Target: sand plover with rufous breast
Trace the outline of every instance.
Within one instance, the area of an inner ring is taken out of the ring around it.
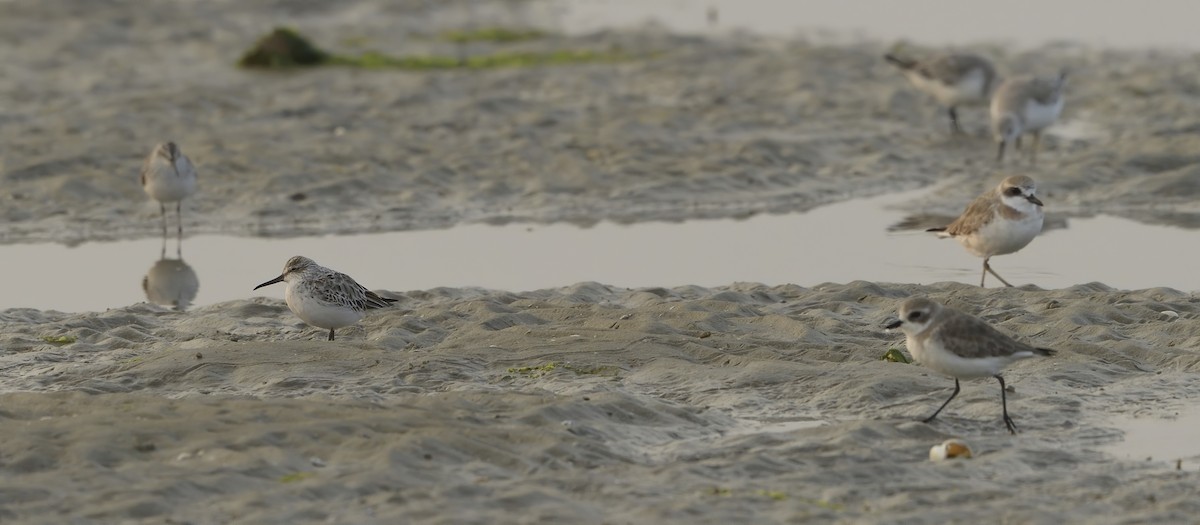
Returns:
[[[290,310],[307,324],[329,330],[328,341],[334,341],[335,329],[353,325],[363,318],[366,310],[387,307],[397,299],[384,298],[367,289],[345,274],[320,266],[311,259],[301,256],[294,256],[286,262],[283,273],[278,277],[256,286],[254,290],[280,282],[286,282],[285,300]]]
[[[1011,142],[1015,148],[1020,148],[1020,137],[1024,134],[1030,134],[1034,137],[1030,155],[1030,164],[1035,164],[1042,130],[1054,123],[1058,118],[1062,110],[1064,102],[1064,89],[1067,76],[1067,72],[1064,68],[1056,79],[1046,79],[1029,76],[1021,76],[1008,79],[997,88],[990,105],[990,115],[993,134],[997,143],[997,163],[1003,162],[1006,146]]]
[[[900,69],[914,86],[935,98],[945,108],[950,119],[952,133],[963,133],[958,123],[957,106],[961,104],[985,103],[991,95],[998,79],[994,66],[987,59],[971,54],[951,54],[938,56],[924,61],[905,59],[892,54],[886,54],[884,58]]]
[[[1016,361],[1037,356],[1052,356],[1055,350],[1034,347],[1018,341],[1000,332],[981,319],[944,306],[930,299],[918,297],[907,299],[898,309],[899,318],[886,325],[888,329],[900,328],[906,336],[906,347],[918,363],[955,379],[955,388],[951,396],[930,416],[922,421],[931,422],[960,392],[960,379],[992,377],[997,379],[1001,386],[1003,419],[1009,432],[1016,435],[1017,429],[1007,411],[1005,382],[1000,374],[1002,369]]]
[[[1012,286],[990,267],[989,261],[992,256],[1013,253],[1028,245],[1042,230],[1044,217],[1042,201],[1036,197],[1036,183],[1028,176],[1010,176],[1002,181],[999,186],[977,197],[958,218],[946,227],[928,229],[929,232],[937,232],[939,237],[950,237],[956,239],[971,253],[984,259],[980,287],[984,286],[987,273],[991,273],[1005,285]]]
[[[174,142],[164,142],[156,145],[153,151],[145,158],[141,171],[140,182],[146,194],[160,203],[160,211],[162,219],[163,237],[167,236],[167,221],[165,215],[165,203],[175,202],[177,206],[178,234],[181,239],[182,234],[181,201],[193,194],[196,188],[197,174],[191,162]]]

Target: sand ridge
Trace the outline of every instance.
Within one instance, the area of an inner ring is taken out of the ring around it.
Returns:
[[[1062,290],[984,289],[952,282],[927,286],[855,282],[808,287],[741,284],[721,288],[619,289],[596,283],[522,293],[459,288],[397,293],[398,307],[374,313],[332,345],[292,316],[280,301],[260,299],[222,303],[183,314],[146,305],[82,314],[10,310],[0,316],[6,349],[0,365],[5,391],[2,493],[18,494],[0,509],[10,519],[65,510],[68,519],[163,519],[233,522],[419,520],[439,522],[483,522],[507,516],[523,521],[601,519],[608,522],[818,519],[928,523],[966,519],[1127,519],[1178,520],[1194,512],[1195,467],[1179,473],[1117,461],[1094,448],[1120,435],[1104,423],[1112,414],[1167,414],[1200,392],[1195,347],[1200,304],[1192,295],[1168,289],[1116,291],[1095,283]],[[1004,431],[992,382],[966,381],[959,399],[932,426],[917,422],[940,403],[953,382],[918,366],[879,360],[888,347],[902,347],[903,336],[880,328],[903,298],[919,293],[979,315],[1009,333],[1061,351],[1053,359],[1017,364],[1008,371],[1010,411],[1024,433],[1012,439]],[[952,435],[970,440],[979,457],[960,466],[930,464],[927,447]],[[42,340],[43,335],[78,337],[75,343],[57,347]]]

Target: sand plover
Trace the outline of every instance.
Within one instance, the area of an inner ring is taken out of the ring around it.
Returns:
[[[1001,385],[1003,420],[1009,432],[1016,435],[1017,429],[1007,411],[1005,382],[1000,373],[1003,368],[1014,362],[1036,356],[1051,356],[1056,352],[1050,349],[1036,348],[1020,342],[1000,332],[981,319],[944,306],[927,298],[908,298],[897,311],[900,318],[886,325],[888,329],[900,328],[906,336],[906,346],[914,360],[927,367],[955,379],[955,388],[951,396],[930,416],[922,421],[931,422],[960,392],[960,380],[993,376]]]
[[[329,330],[328,340],[333,342],[335,329],[353,325],[363,318],[366,310],[386,307],[397,299],[384,298],[367,289],[345,274],[320,266],[311,259],[301,256],[294,256],[286,262],[283,273],[278,277],[256,286],[254,290],[280,282],[287,282],[285,300],[290,310],[308,324]]]
[[[998,145],[997,162],[1002,162],[1007,144],[1012,143],[1019,149],[1021,136],[1028,133],[1033,135],[1033,142],[1030,155],[1031,164],[1035,164],[1042,130],[1055,122],[1061,113],[1064,101],[1063,89],[1067,78],[1067,73],[1064,69],[1055,80],[1024,76],[1015,77],[1007,80],[1000,85],[993,96],[990,107],[990,115],[993,134]]]
[[[165,215],[165,202],[175,202],[177,206],[178,234],[181,239],[182,234],[181,201],[193,194],[196,188],[197,174],[192,164],[174,142],[159,143],[145,159],[141,171],[141,184],[146,194],[160,203],[160,212],[162,217],[163,237],[167,235],[167,221]]]
[[[991,273],[1005,285],[1012,286],[990,267],[989,262],[991,256],[1013,253],[1028,245],[1042,230],[1044,217],[1042,201],[1037,198],[1035,181],[1028,176],[1010,176],[1002,181],[999,186],[977,197],[958,218],[946,227],[925,230],[938,233],[938,237],[951,237],[956,239],[971,253],[984,259],[980,287],[984,286],[987,273]]]
[[[946,108],[950,120],[952,133],[962,133],[958,120],[956,107],[960,104],[982,103],[987,101],[997,84],[997,75],[991,62],[984,58],[971,54],[958,54],[942,55],[923,61],[909,60],[888,53],[884,58],[899,68],[914,86],[933,97]]]

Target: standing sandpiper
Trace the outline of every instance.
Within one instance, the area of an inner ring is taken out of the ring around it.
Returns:
[[[285,300],[290,310],[307,324],[329,330],[328,341],[334,341],[335,329],[353,325],[363,318],[366,310],[386,307],[397,299],[384,298],[367,289],[345,274],[320,266],[311,259],[301,256],[294,256],[287,261],[282,274],[276,278],[256,286],[254,290],[280,282],[287,282]]]
[[[176,202],[178,225],[178,237],[182,238],[181,202],[195,192],[197,180],[197,173],[190,161],[174,142],[159,143],[143,162],[140,180],[146,194],[160,203],[160,208],[164,240],[167,234],[167,223],[165,215],[165,203]]]
[[[1012,142],[1016,148],[1020,148],[1020,137],[1024,134],[1033,134],[1033,142],[1030,155],[1030,164],[1035,164],[1042,130],[1055,122],[1062,111],[1064,100],[1063,91],[1067,77],[1067,73],[1064,69],[1057,78],[1052,80],[1025,76],[1011,78],[999,86],[991,101],[990,114],[993,134],[998,145],[997,156],[997,163],[1003,162],[1006,146]]]
[[[1012,287],[988,265],[991,256],[1015,253],[1030,243],[1042,230],[1044,217],[1042,201],[1036,197],[1036,183],[1028,176],[1010,176],[1002,181],[1000,185],[976,198],[959,217],[946,227],[929,229],[930,232],[937,232],[939,237],[951,237],[956,239],[971,253],[984,259],[980,287],[984,286],[987,273],[991,273],[1005,285]]]
[[[889,329],[899,328],[906,334],[906,347],[918,363],[955,379],[955,388],[951,396],[930,416],[922,421],[929,423],[960,393],[959,379],[994,377],[1000,382],[1002,398],[1003,421],[1011,435],[1018,431],[1007,411],[1005,383],[1000,373],[1003,368],[1014,362],[1036,356],[1052,356],[1055,350],[1034,347],[1020,342],[1002,333],[981,319],[944,306],[930,299],[919,297],[906,300],[898,309],[899,318],[885,326]]]

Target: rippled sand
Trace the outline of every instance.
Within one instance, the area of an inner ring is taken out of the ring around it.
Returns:
[[[1200,300],[1166,288],[1122,293],[1097,284],[1055,291],[980,288],[961,284],[922,286],[856,282],[844,285],[623,290],[592,283],[525,294],[454,288],[394,294],[401,302],[326,342],[322,331],[304,326],[277,300],[235,301],[180,314],[148,305],[78,315],[12,309],[0,315],[2,394],[0,515],[9,518],[240,522],[415,520],[441,522],[554,521],[768,521],[801,519],[895,522],[1103,520],[1186,521],[1196,512],[1194,461],[1178,472],[1108,457],[1095,448],[1120,436],[1108,421],[1119,415],[1168,416],[1198,394]],[[1061,351],[1052,359],[1019,363],[1008,371],[1009,407],[1023,434],[1011,438],[1004,429],[994,381],[965,381],[961,396],[931,425],[920,423],[949,393],[953,382],[918,366],[879,360],[887,349],[902,346],[903,336],[879,328],[901,299],[922,293],[980,315],[1012,334]],[[976,459],[943,465],[927,461],[928,448],[954,435],[975,447]],[[41,339],[65,336],[78,341],[58,347]]]
[[[845,521],[850,522],[1183,522],[1197,516],[1197,465],[1187,460],[1178,472],[1102,454],[1097,446],[1121,437],[1111,422],[1120,415],[1169,416],[1200,394],[1200,304],[1193,295],[1166,289],[1119,291],[1097,283],[1060,290],[989,289],[946,283],[927,286],[860,282],[809,287],[738,284],[720,288],[618,289],[594,283],[530,293],[458,288],[391,293],[401,301],[328,342],[271,298],[233,301],[181,313],[146,304],[83,314],[10,308],[0,316],[0,520],[17,522],[381,523]],[[426,35],[462,25],[462,5],[419,2],[47,2],[2,4],[0,59],[0,242],[75,241],[156,236],[158,211],[136,185],[139,162],[157,140],[176,139],[200,171],[200,192],[184,205],[187,232],[245,235],[289,235],[429,228],[471,222],[683,219],[804,210],[826,203],[960,179],[911,209],[923,213],[956,213],[965,201],[1013,171],[1035,176],[1053,218],[1104,213],[1190,227],[1197,224],[1200,158],[1200,62],[1183,53],[1113,52],[1060,45],[1017,54],[980,46],[1008,72],[1073,70],[1064,123],[1032,170],[1019,163],[996,170],[981,108],[960,111],[969,138],[949,137],[943,115],[881,60],[882,43],[830,45],[754,37],[682,38],[651,29],[529,41],[518,49],[609,49],[614,46],[640,58],[620,63],[486,71],[396,72],[331,68],[278,75],[233,69],[237,54],[290,10],[286,22],[338,52],[449,53],[456,49]],[[1009,409],[1023,433],[1012,438],[1003,430],[994,381],[971,381],[933,425],[918,423],[948,396],[953,382],[922,367],[879,360],[904,339],[879,327],[902,298],[928,294],[1061,354],[1010,368]],[[929,447],[953,435],[973,444],[975,460],[938,464],[927,461]]]

